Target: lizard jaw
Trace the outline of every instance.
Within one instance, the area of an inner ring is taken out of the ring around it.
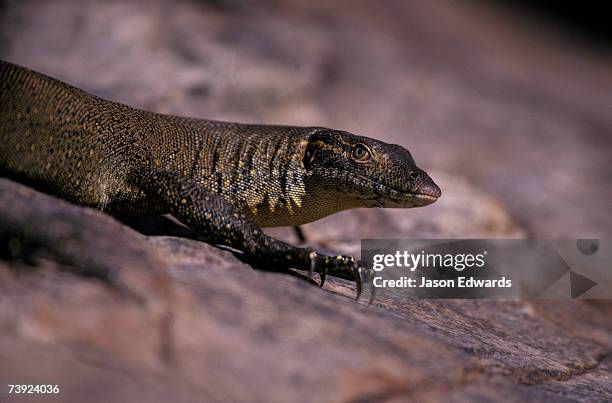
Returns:
[[[441,192],[438,186],[433,182],[422,185],[417,192],[405,192],[373,180],[366,178],[371,182],[379,189],[382,187],[384,195],[387,199],[386,201],[383,199],[381,207],[395,207],[404,208],[423,207],[432,204],[441,196]]]
[[[416,193],[403,193],[390,189],[390,194],[386,195],[386,199],[377,198],[374,202],[375,206],[373,207],[390,208],[406,208],[423,207],[431,204],[437,201],[438,197]]]
[[[440,197],[424,194],[410,194],[410,197],[414,197],[419,202],[418,207],[426,206],[435,202]]]
[[[365,207],[398,208],[406,208],[421,207],[429,205],[433,203],[441,196],[441,192],[438,186],[432,182],[421,187],[418,193],[410,192],[405,192],[394,188],[365,176],[346,170],[328,170],[326,173],[333,172],[336,178],[340,177],[360,187],[364,187],[375,194],[365,197],[358,197],[373,204],[370,206],[362,206]]]

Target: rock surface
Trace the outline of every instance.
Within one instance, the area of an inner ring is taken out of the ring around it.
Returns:
[[[584,301],[462,301],[400,300],[379,296],[374,305],[353,302],[354,284],[330,278],[323,291],[293,277],[254,271],[226,252],[194,240],[169,236],[143,236],[102,213],[71,205],[4,179],[0,180],[0,218],[3,244],[13,245],[11,259],[0,264],[0,380],[61,385],[63,401],[244,401],[255,402],[316,401],[457,401],[490,400],[571,401],[588,396],[589,402],[612,397],[612,324],[609,320],[610,306]],[[117,269],[125,286],[118,289],[104,279],[84,277],[78,265]],[[55,254],[52,245],[61,241],[79,252],[68,256]],[[20,260],[14,249],[24,251],[28,261]],[[334,245],[350,250],[356,242]],[[60,238],[44,228],[59,228]],[[343,219],[360,221],[358,213]]]
[[[454,3],[387,1],[385,8],[368,1],[209,2],[61,1],[52,2],[6,1],[0,10],[0,57],[40,70],[108,98],[157,111],[234,120],[335,126],[405,145],[443,188],[443,197],[431,207],[413,210],[358,210],[340,213],[303,228],[314,247],[358,255],[360,237],[609,237],[612,231],[610,174],[612,66],[610,55],[547,33],[533,24],[480,3],[459,6]],[[612,305],[604,301],[469,301],[399,300],[383,294],[371,305],[353,302],[354,284],[330,278],[322,290],[288,276],[254,271],[226,252],[188,238],[191,231],[166,218],[127,220],[131,228],[102,213],[75,206],[0,178],[0,382],[61,384],[61,401],[353,402],[446,401],[608,401],[612,400]],[[277,237],[296,242],[289,228],[267,229]],[[0,389],[0,401],[25,401]]]

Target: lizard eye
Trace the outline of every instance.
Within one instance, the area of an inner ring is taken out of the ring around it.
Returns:
[[[371,158],[371,154],[367,147],[362,144],[358,144],[353,147],[353,148],[351,156],[354,161],[359,162],[366,162]]]

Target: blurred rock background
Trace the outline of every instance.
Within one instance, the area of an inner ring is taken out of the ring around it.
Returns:
[[[2,16],[0,57],[52,75],[101,96],[159,112],[238,121],[331,126],[401,144],[410,149],[419,164],[436,173],[445,191],[457,180],[465,180],[491,195],[509,211],[513,221],[535,237],[606,237],[612,233],[612,133],[612,61],[610,48],[597,47],[544,21],[522,17],[496,3],[440,2],[431,3],[392,1],[249,1],[245,0],[209,1],[59,1],[4,1]],[[466,207],[474,204],[469,192],[460,195],[448,190],[439,204],[408,214],[415,221],[436,216],[450,199]],[[459,236],[482,234],[480,227],[468,223],[448,230]]]
[[[336,127],[406,146],[443,189],[443,197],[432,206],[413,210],[360,210],[341,213],[304,227],[312,244],[356,254],[360,237],[469,237],[606,238],[612,234],[612,56],[607,38],[598,41],[519,7],[497,2],[243,0],[175,1],[29,0],[0,2],[0,57],[45,73],[103,97],[160,112],[224,120]],[[307,401],[498,400],[500,392],[509,399],[575,401],[589,393],[589,401],[612,399],[610,376],[612,341],[609,304],[577,302],[381,301],[369,308],[281,276],[255,272],[211,247],[176,237],[143,236],[125,227],[118,236],[114,220],[102,215],[84,219],[80,210],[6,183],[0,223],[51,222],[59,210],[69,226],[96,229],[127,270],[139,273],[132,282],[140,290],[151,266],[168,275],[167,286],[174,290],[169,297],[152,284],[145,306],[126,301],[99,283],[66,274],[53,256],[39,259],[33,272],[26,263],[4,261],[0,285],[0,380],[36,376],[42,382],[54,376],[66,387],[71,398],[138,400],[142,389],[148,388],[147,400],[264,401]],[[351,284],[335,281],[326,290],[351,296]],[[92,238],[75,231],[75,242],[94,249]],[[268,232],[294,242],[292,231],[278,227]],[[19,221],[24,214],[9,207],[22,204],[30,220]],[[146,250],[144,261],[131,249]]]

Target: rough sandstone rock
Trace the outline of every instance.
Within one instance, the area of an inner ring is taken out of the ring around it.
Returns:
[[[339,252],[358,253],[360,237],[609,237],[612,229],[610,170],[610,94],[612,90],[610,60],[596,50],[563,41],[562,35],[541,35],[541,28],[483,5],[388,1],[385,8],[369,1],[206,2],[133,0],[118,2],[61,0],[53,2],[5,1],[0,10],[0,56],[57,77],[102,96],[160,112],[243,121],[335,126],[405,145],[441,185],[444,197],[430,207],[408,211],[359,210],[344,212],[304,227],[313,246]],[[254,271],[227,252],[190,239],[191,231],[166,217],[123,220],[137,231],[99,212],[73,206],[5,179],[0,184],[0,382],[60,383],[63,401],[247,401],[252,402],[321,401],[608,401],[612,399],[612,307],[605,301],[449,301],[399,300],[384,294],[371,306],[353,302],[354,284],[330,278],[322,291],[292,277]],[[294,242],[291,230],[280,228],[266,231]],[[1,390],[0,401],[11,401]]]
[[[382,296],[371,306],[353,301],[354,284],[332,278],[322,290],[290,276],[254,271],[227,252],[189,238],[141,235],[102,213],[72,205],[4,179],[0,181],[0,218],[3,239],[23,239],[24,226],[6,224],[22,220],[33,231],[46,226],[41,242],[28,245],[29,263],[14,258],[0,264],[0,359],[0,379],[60,384],[65,401],[249,401],[253,402],[316,401],[439,401],[451,398],[455,401],[490,400],[519,400],[544,401],[564,395],[604,400],[612,395],[609,373],[612,336],[609,305],[600,306],[584,301],[555,301],[545,302],[400,300]],[[59,259],[52,248],[54,233],[83,251],[74,263],[104,267],[117,265],[123,279],[145,299],[138,299],[97,278],[83,276],[80,270],[54,262]],[[361,218],[358,214],[344,220]]]

